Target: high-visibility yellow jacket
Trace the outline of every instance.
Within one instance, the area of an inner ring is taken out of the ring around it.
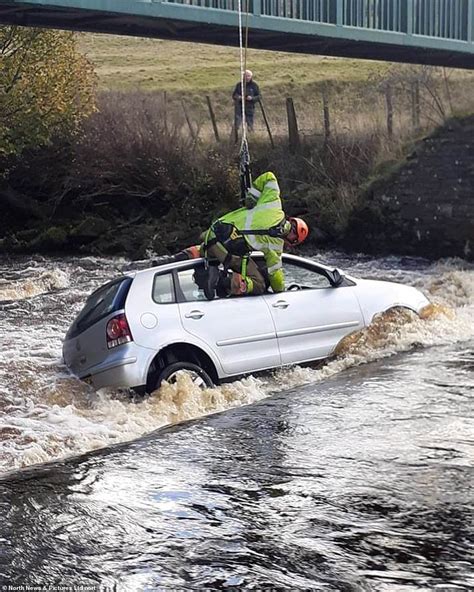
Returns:
[[[239,230],[267,230],[280,224],[284,221],[285,217],[282,207],[279,186],[275,175],[271,172],[265,172],[254,181],[250,192],[255,198],[255,205],[251,208],[240,208],[230,212],[219,218],[220,221],[232,224]],[[250,250],[257,250],[263,252],[269,275],[270,284],[274,292],[282,292],[285,288],[281,257],[283,252],[284,242],[282,238],[270,236],[266,234],[260,235],[251,235],[244,235]]]

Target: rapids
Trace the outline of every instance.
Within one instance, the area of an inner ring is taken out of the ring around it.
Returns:
[[[152,396],[143,399],[131,397],[129,392],[96,392],[70,374],[61,361],[61,339],[90,292],[124,270],[143,267],[145,262],[130,262],[123,259],[108,260],[94,257],[61,259],[37,257],[31,258],[0,258],[0,473],[84,453],[141,437],[163,426],[254,403],[280,391],[299,388],[306,384],[323,381],[349,368],[415,349],[467,343],[474,338],[474,267],[461,260],[448,260],[432,263],[422,259],[391,257],[377,259],[364,256],[347,256],[340,253],[322,253],[314,257],[322,262],[337,266],[355,276],[396,281],[416,286],[434,303],[423,319],[402,311],[388,314],[378,319],[369,329],[341,343],[334,359],[310,368],[292,367],[257,377],[250,376],[205,392],[196,391],[185,379],[172,386],[165,385]]]

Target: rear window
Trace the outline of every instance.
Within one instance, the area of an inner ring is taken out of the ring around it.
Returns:
[[[114,312],[124,308],[125,300],[132,282],[132,278],[125,276],[111,282],[101,287],[89,296],[84,307],[72,325],[66,337],[71,338],[81,333],[101,319]]]

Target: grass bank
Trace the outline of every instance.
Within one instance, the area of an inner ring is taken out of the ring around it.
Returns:
[[[212,136],[206,97],[210,96],[222,136],[230,135],[233,116],[231,93],[240,75],[239,48],[181,42],[108,35],[81,34],[80,48],[94,64],[101,90],[127,92],[144,91],[159,95],[166,104],[169,117],[183,120],[182,98],[190,113],[193,123],[204,137]],[[322,88],[328,96],[332,126],[338,131],[384,125],[385,119],[385,100],[379,84],[388,78],[413,78],[413,68],[384,62],[267,51],[248,49],[247,63],[261,89],[271,128],[275,134],[284,134],[287,128],[286,113],[286,97],[294,98],[299,125],[303,134],[323,133]],[[469,112],[473,106],[474,86],[474,73],[466,70],[453,69],[444,71],[449,80],[451,96],[449,100],[457,112]],[[399,92],[394,101],[394,124],[397,129],[405,127],[410,116],[410,98]],[[434,98],[427,95],[421,106],[421,127],[431,127],[441,122],[433,110]],[[265,136],[266,131],[262,117],[258,112],[256,120],[256,134]],[[437,74],[438,85],[443,86],[443,75]],[[425,73],[416,75],[426,79]]]
[[[201,93],[223,90],[229,94],[240,75],[240,61],[238,48],[182,42],[109,35],[81,34],[78,46],[93,63],[99,78],[100,87],[105,90],[165,90],[169,92]],[[318,56],[248,49],[247,64],[254,72],[256,79],[270,96],[293,88],[330,80],[343,83],[366,80],[371,74],[386,70],[388,66],[383,62],[328,58]]]

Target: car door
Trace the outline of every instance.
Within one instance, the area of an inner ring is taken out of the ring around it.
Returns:
[[[271,312],[276,329],[282,364],[298,363],[326,357],[331,353],[339,341],[346,335],[364,327],[364,323],[359,304],[350,281],[346,280],[338,287],[331,286],[328,278],[319,271],[316,265],[313,269],[308,265],[303,267],[293,262],[284,260],[285,281],[287,286],[293,288],[282,293],[265,295],[264,298]]]
[[[179,307],[182,325],[187,332],[205,343],[213,350],[220,361],[224,372],[230,376],[280,366],[280,357],[272,315],[262,296],[215,299],[209,302],[194,280],[195,266],[176,272]]]

